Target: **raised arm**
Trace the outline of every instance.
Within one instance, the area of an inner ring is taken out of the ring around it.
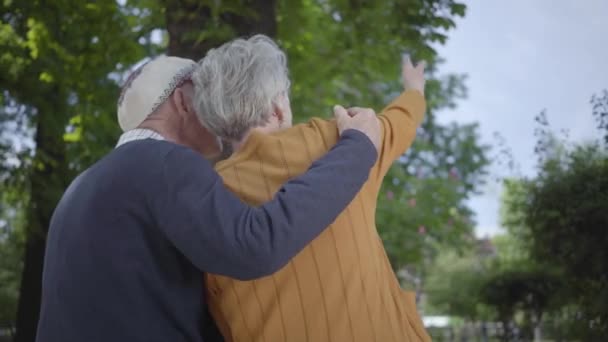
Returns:
[[[185,148],[176,148],[167,155],[162,178],[166,186],[165,196],[154,209],[158,217],[158,224],[175,247],[201,271],[225,275],[244,280],[268,275],[278,270],[327,227],[348,204],[368,178],[369,172],[377,157],[377,151],[366,135],[353,129],[344,131],[340,140],[325,156],[316,161],[306,173],[288,182],[280,189],[272,200],[257,208],[247,206],[225,188],[220,177],[212,168],[210,164],[193,151]]]
[[[382,134],[380,150],[377,165],[373,170],[372,175],[377,181],[381,181],[394,161],[398,159],[411,145],[415,138],[417,129],[423,121],[426,108],[424,93],[425,80],[424,75],[424,62],[419,63],[415,68],[409,58],[404,58],[402,71],[404,87],[404,92],[386,107],[379,116],[382,129]]]

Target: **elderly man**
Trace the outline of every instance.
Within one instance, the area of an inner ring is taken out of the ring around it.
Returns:
[[[42,342],[203,341],[201,324],[205,319],[205,300],[201,272],[211,272],[245,280],[274,273],[332,222],[351,200],[364,183],[377,156],[374,146],[380,131],[376,117],[372,115],[342,119],[340,140],[329,153],[312,164],[308,172],[283,185],[276,195],[255,207],[246,206],[227,190],[209,163],[201,155],[211,158],[219,154],[218,142],[201,125],[201,116],[192,107],[193,88],[189,78],[196,64],[192,61],[164,56],[145,65],[134,73],[123,90],[118,110],[121,127],[127,131],[121,138],[116,149],[76,178],[65,193],[54,213],[48,235],[43,278],[42,306],[37,340]]]
[[[380,115],[382,137],[378,161],[371,170],[369,179],[351,203],[333,224],[283,268],[274,274],[252,281],[242,281],[221,275],[207,274],[208,301],[211,312],[227,341],[285,341],[294,342],[353,341],[370,342],[430,341],[417,312],[413,294],[402,290],[389,262],[374,223],[377,196],[384,176],[391,165],[412,143],[425,110],[424,91],[424,63],[414,68],[408,60],[403,65],[405,92],[395,99]],[[247,40],[238,39],[209,52],[192,76],[195,87],[194,103],[208,128],[222,138],[232,142],[236,152],[228,159],[215,165],[228,187],[248,203],[255,205],[271,199],[285,180],[303,173],[315,159],[327,152],[338,141],[341,116],[336,122],[318,119],[290,128],[292,116],[288,96],[289,82],[285,55],[268,37],[255,36]],[[355,108],[350,113],[362,115],[370,110]],[[344,113],[344,108],[336,107],[337,113]],[[326,191],[335,191],[333,186]]]

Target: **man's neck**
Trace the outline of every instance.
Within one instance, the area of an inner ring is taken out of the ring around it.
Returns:
[[[137,127],[139,128],[151,130],[161,135],[167,141],[179,144],[183,144],[180,140],[176,131],[168,120],[165,120],[161,118],[148,118],[141,124]]]

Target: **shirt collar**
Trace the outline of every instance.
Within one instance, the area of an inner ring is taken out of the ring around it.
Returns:
[[[129,142],[146,139],[165,140],[163,136],[153,130],[140,128],[136,128],[128,131],[122,134],[119,139],[116,148]]]

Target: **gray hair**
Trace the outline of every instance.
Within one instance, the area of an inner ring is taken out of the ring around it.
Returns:
[[[290,84],[288,74],[286,55],[271,38],[263,35],[256,35],[248,39],[236,39],[208,52],[206,56],[200,61],[192,76],[195,89],[193,102],[197,114],[203,125],[220,138],[230,140],[240,140],[251,128],[265,124],[269,120],[275,101],[282,95],[287,96]]]

